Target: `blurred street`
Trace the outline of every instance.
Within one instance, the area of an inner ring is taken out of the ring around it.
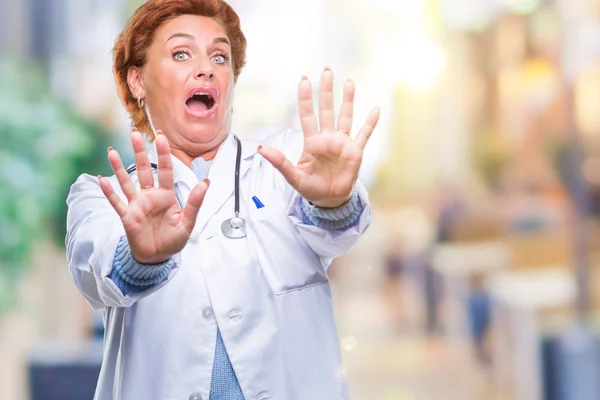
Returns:
[[[393,400],[424,399],[428,400],[461,399],[500,399],[494,396],[490,370],[477,364],[476,360],[467,342],[448,343],[437,334],[428,339],[425,334],[425,314],[417,282],[406,279],[390,281],[386,276],[385,260],[373,255],[384,253],[373,250],[381,247],[385,233],[386,214],[379,213],[368,233],[352,254],[336,263],[334,269],[334,296],[342,349],[350,391],[356,400],[378,399]]]

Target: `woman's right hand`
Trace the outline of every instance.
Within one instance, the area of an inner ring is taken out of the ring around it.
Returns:
[[[159,131],[155,139],[158,157],[158,188],[154,187],[153,172],[145,149],[144,138],[134,127],[131,137],[140,187],[140,191],[137,190],[125,168],[117,151],[109,147],[108,158],[123,192],[128,200],[128,204],[124,203],[107,179],[99,177],[100,186],[104,194],[120,217],[125,230],[132,255],[136,261],[146,264],[153,264],[162,262],[183,249],[193,230],[198,212],[210,183],[207,179],[194,187],[183,210],[179,206],[175,193],[172,162],[169,144],[165,136]]]

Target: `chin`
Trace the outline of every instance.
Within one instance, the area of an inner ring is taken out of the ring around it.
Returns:
[[[217,140],[219,134],[219,130],[212,124],[208,124],[205,123],[201,124],[197,124],[189,125],[184,128],[180,131],[183,136],[192,142],[199,143],[209,143]]]
[[[196,143],[209,143],[215,140],[216,136],[216,132],[213,130],[209,131],[203,130],[201,131],[196,130],[192,131],[185,132],[183,136],[187,138],[190,141]]]

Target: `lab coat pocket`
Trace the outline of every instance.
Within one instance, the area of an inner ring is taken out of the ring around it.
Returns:
[[[275,294],[282,294],[314,285],[328,282],[328,278],[319,258],[299,236],[295,230],[294,226],[286,215],[284,207],[274,207],[270,210],[265,207],[255,211],[250,216],[248,237],[252,245],[254,259],[259,265],[270,287]]]
[[[280,218],[283,212],[283,207],[262,207],[262,208],[254,210],[252,214],[252,219],[259,221],[262,221],[273,218]]]

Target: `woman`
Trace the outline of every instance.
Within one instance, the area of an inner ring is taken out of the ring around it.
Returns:
[[[324,70],[320,89],[318,118],[314,115],[310,82],[303,76],[297,91],[302,132],[284,131],[261,144],[238,140],[230,131],[234,84],[245,62],[246,41],[234,11],[222,0],[150,0],[137,9],[114,47],[114,72],[122,102],[132,117],[134,128],[131,136],[136,166],[126,171],[116,150],[109,148],[108,159],[116,175],[108,178],[82,175],[72,187],[68,200],[67,256],[73,279],[92,307],[103,310],[106,330],[104,357],[95,399],[286,399],[340,399],[348,397],[343,379],[326,269],[334,257],[348,252],[370,222],[371,214],[366,191],[357,181],[363,150],[380,115],[374,108],[354,142],[350,137],[354,88],[351,81],[344,85],[343,102],[336,127],[333,112],[333,75],[329,69]],[[141,131],[154,143],[147,155]]]

